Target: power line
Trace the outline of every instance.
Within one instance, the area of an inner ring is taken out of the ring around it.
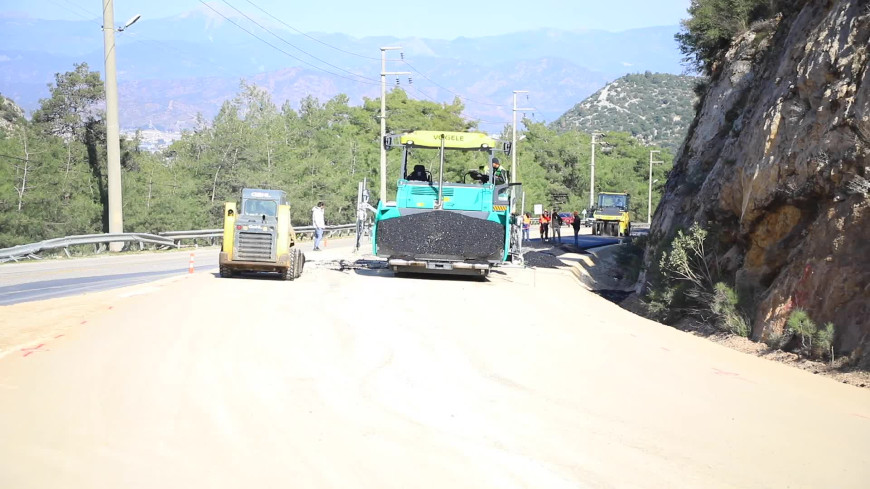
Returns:
[[[93,21],[98,17],[94,14],[92,17],[90,13],[85,14],[81,13],[86,11],[83,10],[79,11],[73,10],[62,4],[52,0],[48,0],[49,2],[58,7],[65,10],[70,13],[90,22],[96,23],[98,25],[102,25]]]
[[[474,100],[464,96],[439,84],[414,67],[404,59],[400,60],[405,64],[411,69],[436,86],[458,97],[463,100],[477,104],[503,108],[503,105],[490,103]]]
[[[247,0],[245,1],[276,21],[298,33],[314,41],[338,51],[365,59],[376,60],[380,60],[380,58],[368,56],[348,51],[320,40],[288,24],[252,2],[253,1]]]
[[[0,157],[3,157],[20,161],[36,163],[41,163],[38,161],[27,158],[23,158],[10,155],[2,154],[0,154]]]
[[[245,1],[271,18],[276,21],[298,33],[314,41],[338,51],[365,59],[379,60],[380,58],[363,55],[349,51],[343,49],[320,40],[304,32],[276,17],[250,0]],[[436,86],[468,102],[495,107],[503,108],[503,105],[490,103],[471,99],[453,91],[439,84],[407,62],[405,59],[400,60],[405,63],[411,69]],[[424,94],[428,98],[432,99]]]
[[[379,83],[368,82],[357,79],[355,79],[326,70],[293,55],[257,35],[223,14],[211,6],[206,2],[202,0],[199,0],[199,2],[226,20],[245,32],[276,50],[300,62],[320,71],[327,73],[336,77],[363,84],[375,86],[379,86]]]
[[[73,2],[69,0],[60,0],[64,3],[76,8],[79,11],[84,13],[89,16],[89,20],[92,20],[98,18],[98,14],[92,12],[80,5]]]
[[[412,85],[409,85],[409,89],[410,88],[414,90],[430,101],[436,103],[441,103],[434,99],[424,92],[418,88]]]
[[[307,52],[291,43],[258,22],[231,4],[226,0],[221,1],[250,21],[281,41],[299,51],[331,67],[360,78],[374,82],[379,82],[377,80],[363,76],[330,63],[312,54]]]
[[[147,45],[153,43],[163,47],[164,48],[175,52],[181,55],[183,61],[186,61],[192,64],[196,61],[201,60],[196,58],[190,52],[186,52],[171,44],[154,39],[138,39],[129,43],[129,46],[140,44],[143,45]],[[209,67],[213,69],[216,69],[229,76],[237,76],[235,74],[219,64],[214,64]],[[131,37],[137,37],[132,35],[131,35]]]
[[[480,119],[476,121],[481,123],[488,124],[498,124],[503,125],[505,124],[510,125],[512,121],[489,121]]]

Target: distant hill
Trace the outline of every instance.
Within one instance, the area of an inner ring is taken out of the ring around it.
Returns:
[[[561,129],[578,128],[584,131],[616,131],[629,132],[645,143],[654,143],[675,151],[681,144],[694,115],[693,107],[696,97],[693,89],[699,78],[695,77],[646,72],[642,74],[629,74],[610,83],[558,118],[552,125]]]
[[[217,113],[222,102],[236,95],[241,77],[268,89],[279,106],[286,100],[295,106],[304,95],[313,95],[322,101],[343,92],[355,103],[379,96],[380,46],[403,46],[405,64],[398,53],[390,53],[389,70],[414,72],[412,86],[401,76],[401,86],[413,97],[451,103],[457,93],[466,97],[466,116],[484,121],[483,129],[498,133],[511,117],[512,90],[530,90],[526,107],[535,107],[533,120],[552,121],[575,103],[628,70],[680,72],[680,54],[672,38],[679,26],[665,26],[614,32],[590,30],[562,31],[545,29],[494,36],[441,39],[378,37],[356,38],[338,33],[310,33],[315,38],[336,48],[330,47],[274,23],[259,21],[270,33],[216,3],[213,7],[284,52],[271,48],[204,6],[172,18],[143,19],[116,37],[121,123],[123,129],[152,128],[174,131],[192,127],[197,112],[209,119]],[[74,63],[87,62],[92,70],[103,71],[103,40],[98,21],[55,21],[0,16],[0,29],[4,40],[0,49],[0,91],[29,112],[38,107],[39,98],[46,98],[55,74],[72,70]],[[395,76],[387,80],[394,87]]]

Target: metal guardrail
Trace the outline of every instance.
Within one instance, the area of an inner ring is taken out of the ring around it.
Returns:
[[[216,229],[181,231],[160,232],[159,235],[171,239],[180,245],[182,240],[213,239],[223,237],[223,229]],[[327,226],[324,233],[325,237],[346,236],[355,233],[356,229],[356,223],[339,225]],[[294,228],[297,237],[313,239],[314,230],[314,226],[300,226]]]
[[[145,244],[153,244],[159,246],[175,248],[182,247],[182,240],[189,240],[208,239],[213,244],[223,236],[223,229],[207,229],[203,230],[177,231],[162,232],[158,234],[138,233],[111,233],[84,235],[79,235],[50,239],[35,243],[0,249],[0,263],[29,259],[40,259],[38,254],[44,251],[62,249],[70,257],[69,247],[83,245],[95,245],[94,253],[98,254],[112,242],[138,243],[140,250],[144,249]],[[325,237],[345,236],[355,233],[357,224],[343,224],[345,225],[327,226],[324,233]],[[313,238],[314,226],[302,226],[294,228],[297,236]]]
[[[106,233],[104,234],[79,235],[50,239],[35,243],[0,249],[0,263],[8,261],[15,261],[26,258],[39,259],[38,253],[48,250],[59,249],[64,249],[65,253],[70,256],[68,248],[72,246],[94,244],[96,253],[100,253],[101,245],[117,242],[138,242],[142,250],[146,243],[169,247],[179,247],[173,240],[163,236],[145,233]]]

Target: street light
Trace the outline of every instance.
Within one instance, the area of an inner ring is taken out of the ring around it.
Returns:
[[[119,31],[117,32],[122,32],[134,24],[141,18],[141,14],[137,14],[126,22],[124,26],[117,29]]]
[[[648,209],[647,224],[651,224],[651,206],[652,186],[654,182],[652,178],[652,166],[654,163],[659,164],[664,162],[662,161],[653,161],[653,154],[662,152],[657,150],[650,150],[649,165],[649,182],[648,205]]]
[[[118,96],[114,34],[116,30],[114,22],[113,0],[103,0],[103,23],[102,28],[104,35],[106,114],[107,159],[109,234],[123,233],[122,190],[120,156]],[[123,27],[117,28],[118,32],[124,31],[140,19],[141,15],[135,15]],[[109,251],[117,252],[123,250],[123,242],[110,242]]]

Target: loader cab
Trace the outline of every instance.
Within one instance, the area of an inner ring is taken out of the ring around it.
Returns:
[[[241,222],[253,222],[258,221],[265,222],[269,222],[277,220],[279,206],[283,205],[287,205],[286,192],[278,190],[252,189],[243,189],[242,198],[241,209],[237,220]]]

